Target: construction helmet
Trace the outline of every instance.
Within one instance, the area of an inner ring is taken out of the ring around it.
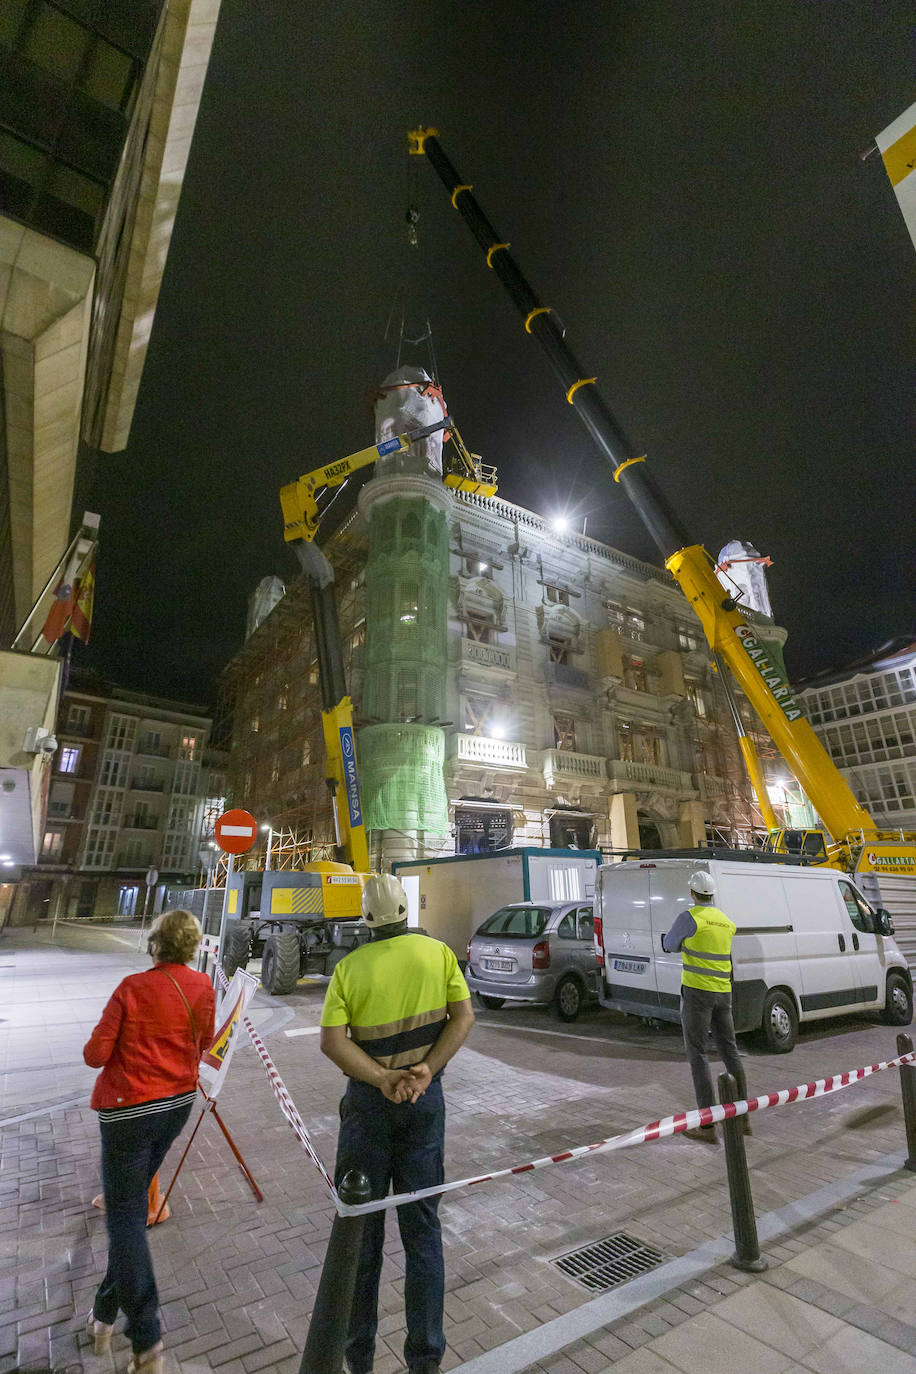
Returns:
[[[407,896],[402,884],[391,874],[373,874],[368,880],[363,888],[361,904],[362,915],[366,923],[373,928],[402,922],[407,919]]]
[[[699,895],[710,897],[715,893],[715,880],[709,872],[700,870],[692,874],[689,880],[689,885],[690,891]]]

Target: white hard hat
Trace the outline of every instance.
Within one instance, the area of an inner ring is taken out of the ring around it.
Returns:
[[[366,923],[373,928],[405,921],[407,917],[407,896],[402,884],[391,874],[374,874],[368,880],[363,889],[361,903],[362,914]]]
[[[715,891],[715,880],[709,872],[700,870],[692,874],[689,880],[689,887],[691,891],[700,895],[712,896]]]

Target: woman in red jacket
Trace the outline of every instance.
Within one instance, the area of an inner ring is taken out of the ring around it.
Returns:
[[[153,969],[124,978],[113,994],[83,1051],[86,1064],[102,1070],[92,1092],[91,1106],[98,1111],[102,1146],[102,1176],[109,1244],[108,1267],[89,1314],[88,1329],[98,1355],[107,1352],[119,1308],[127,1315],[125,1330],[134,1348],[127,1374],[161,1374],[162,1364],[158,1296],[146,1233],[148,1189],[169,1148],[188,1119],[195,1096],[201,1052],[211,1044],[214,1028],[214,993],[207,976],[186,967],[198,948],[202,929],[194,916],[184,909],[163,913],[151,927],[148,948],[155,962]]]

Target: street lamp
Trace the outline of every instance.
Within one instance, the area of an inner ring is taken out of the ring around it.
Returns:
[[[271,865],[271,851],[274,835],[274,831],[271,824],[263,824],[259,827],[262,832],[266,832],[268,837],[267,844],[265,866],[265,872],[270,871]]]

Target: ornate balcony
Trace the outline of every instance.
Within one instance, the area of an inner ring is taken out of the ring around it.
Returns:
[[[608,760],[608,772],[613,782],[635,784],[639,786],[661,787],[684,793],[691,793],[695,790],[691,774],[659,765],[618,759]]]
[[[448,758],[459,763],[474,765],[488,769],[503,769],[522,772],[527,769],[526,750],[523,743],[500,740],[480,735],[457,733],[448,739]]]
[[[494,669],[502,673],[516,674],[516,658],[514,646],[506,646],[495,644],[487,644],[467,638],[461,638],[461,663],[473,664],[485,668]]]
[[[704,800],[717,800],[729,796],[729,784],[727,780],[713,775],[702,773],[697,773],[693,775],[694,784]]]
[[[565,750],[552,749],[542,752],[542,766],[546,785],[550,787],[559,782],[572,783],[599,788],[603,786],[606,776],[605,758],[598,756],[586,755]]]

